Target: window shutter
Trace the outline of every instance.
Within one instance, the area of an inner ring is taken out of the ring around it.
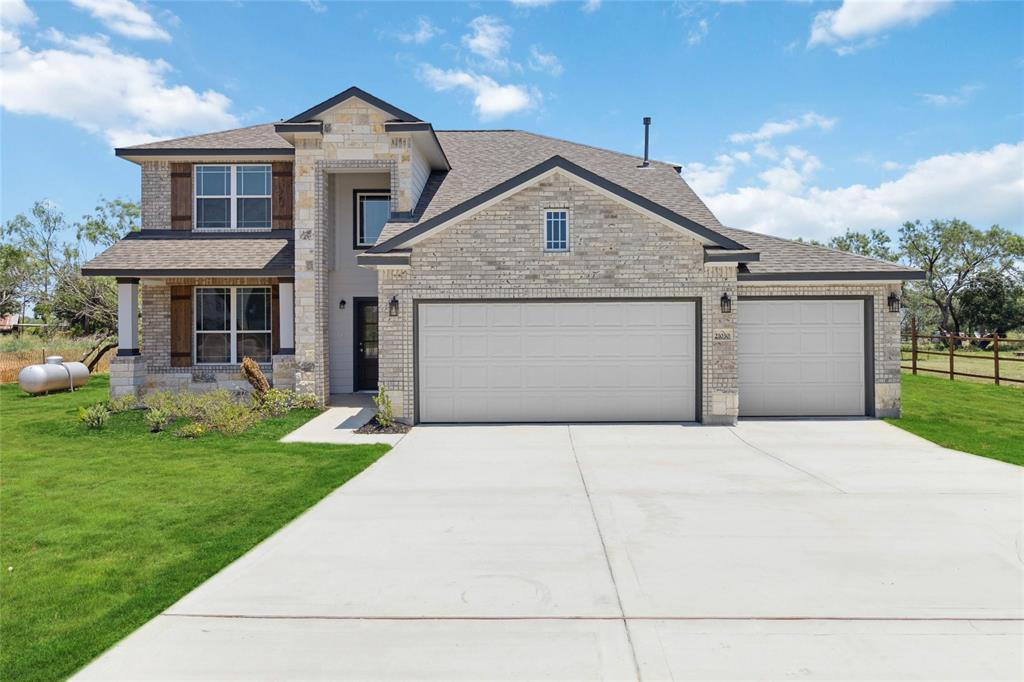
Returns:
[[[293,162],[272,162],[272,229],[293,229],[293,195],[294,191],[293,174]]]
[[[170,354],[170,363],[172,367],[187,367],[192,365],[192,286],[171,286],[171,295],[170,318],[171,325]]]
[[[171,163],[171,229],[178,230],[192,230],[192,223],[193,192],[192,163]]]
[[[271,323],[272,345],[272,354],[277,355],[280,351],[280,314],[279,291],[279,286],[275,283],[271,288],[271,312],[272,318]]]

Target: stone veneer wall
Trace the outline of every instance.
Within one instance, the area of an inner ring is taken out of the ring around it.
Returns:
[[[382,171],[390,173],[393,215],[410,212],[418,198],[417,180],[414,176],[413,163],[416,153],[410,134],[385,133],[385,123],[391,116],[357,99],[351,99],[323,114],[325,129],[322,139],[317,135],[297,136],[295,144],[295,272],[296,368],[295,381],[297,390],[313,392],[326,402],[329,396],[329,368],[327,286],[328,173]]]
[[[141,229],[170,229],[171,223],[171,189],[170,164],[166,161],[146,161],[141,164]]]
[[[900,417],[900,315],[888,311],[887,299],[890,293],[900,294],[900,285],[896,283],[856,284],[824,283],[820,284],[746,283],[740,282],[738,290],[740,298],[747,296],[852,296],[873,296],[874,380],[875,417]],[[737,304],[742,307],[742,299]]]
[[[702,317],[703,393],[700,403],[704,423],[734,423],[738,409],[735,314],[721,314],[719,300],[724,291],[736,297],[735,264],[709,267],[704,264],[701,243],[587,188],[564,175],[557,174],[414,246],[409,269],[379,269],[379,297],[383,309],[394,294],[400,301],[399,316],[380,316],[380,381],[391,394],[399,418],[410,423],[415,415],[414,394],[413,301],[430,299],[603,298],[693,297],[701,300]],[[569,211],[570,252],[560,253],[543,251],[543,209],[566,207]]]

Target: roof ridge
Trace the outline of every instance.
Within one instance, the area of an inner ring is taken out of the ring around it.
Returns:
[[[831,247],[820,244],[816,244],[782,237],[761,232],[728,226],[723,226],[728,229],[778,241],[781,241],[800,246],[812,248],[862,259],[870,262],[903,267],[913,267],[897,262],[889,261]]]
[[[434,132],[443,133],[491,133],[495,132],[508,133],[517,133],[554,141],[606,153],[612,154],[642,163],[643,157],[589,144],[543,134],[521,129],[471,129],[469,130],[438,130]],[[674,169],[678,164],[653,159],[649,159],[650,162]]]

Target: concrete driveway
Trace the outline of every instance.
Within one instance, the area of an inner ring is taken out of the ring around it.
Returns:
[[[861,679],[1023,679],[1024,675],[1024,469],[940,448],[881,422],[864,420],[745,421],[738,428],[596,425],[418,427],[379,462],[116,646],[78,675],[82,679]]]

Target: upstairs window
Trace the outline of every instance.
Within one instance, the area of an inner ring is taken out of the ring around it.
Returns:
[[[195,170],[195,228],[202,229],[271,228],[271,194],[272,174],[270,164],[248,164],[244,165],[196,165]]]
[[[568,239],[568,210],[547,210],[545,213],[545,251],[567,251],[569,242]]]
[[[389,191],[373,190],[354,190],[354,213],[355,235],[354,244],[356,248],[367,248],[375,244],[385,224],[390,217],[390,195]]]

